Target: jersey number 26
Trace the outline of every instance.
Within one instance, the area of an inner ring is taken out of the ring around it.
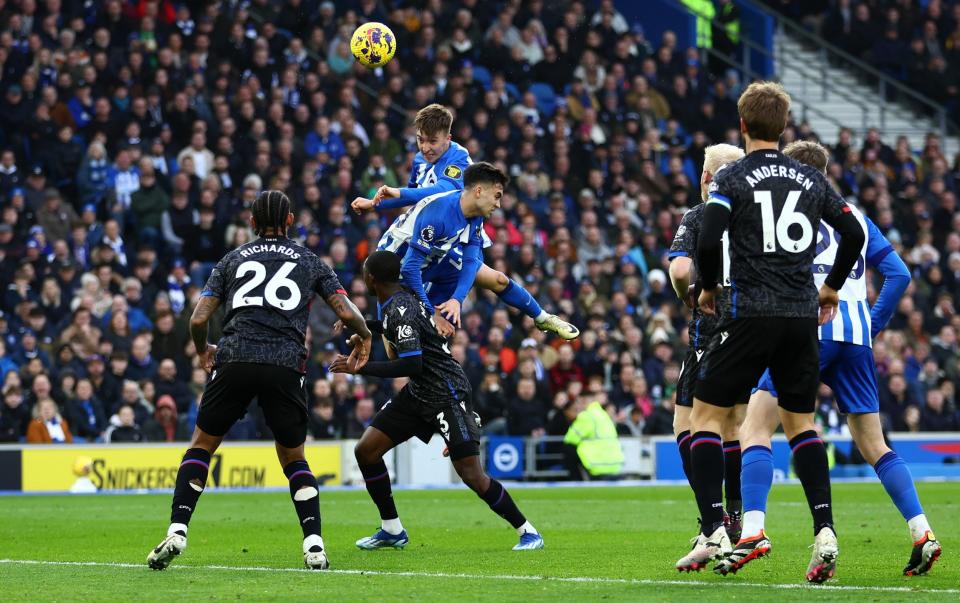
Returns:
[[[233,297],[232,304],[234,309],[247,306],[262,306],[266,303],[282,310],[290,310],[297,307],[301,300],[301,292],[296,282],[287,278],[296,266],[296,262],[284,262],[267,283],[262,296],[248,296],[266,280],[266,267],[259,261],[245,261],[238,267],[234,277],[238,279],[252,272],[254,276],[239,288]],[[278,294],[281,289],[289,290],[289,296],[282,300]]]

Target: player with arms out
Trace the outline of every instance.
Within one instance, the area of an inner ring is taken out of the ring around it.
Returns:
[[[677,564],[678,569],[701,569],[708,562],[733,550],[723,526],[722,492],[723,464],[721,429],[732,405],[747,396],[767,367],[781,396],[779,402],[784,429],[793,449],[797,473],[812,505],[815,539],[813,558],[807,572],[807,580],[820,583],[833,575],[838,548],[834,530],[826,449],[814,430],[813,416],[819,380],[818,322],[830,320],[838,305],[838,294],[864,242],[864,235],[850,209],[821,173],[780,153],[778,141],[789,119],[790,97],[778,83],[753,82],[738,100],[740,128],[746,143],[747,156],[720,169],[710,185],[697,249],[701,307],[706,314],[714,313],[721,275],[722,233],[729,228],[731,296],[715,335],[716,343],[701,360],[692,413],[691,464],[702,521],[702,539]],[[835,228],[841,237],[834,264],[818,294],[811,270],[820,218]]]
[[[326,569],[329,565],[322,540],[317,482],[303,455],[308,419],[304,376],[308,354],[305,344],[309,308],[314,294],[320,295],[338,315],[340,321],[354,331],[353,351],[346,362],[355,371],[367,362],[373,337],[357,307],[350,301],[332,269],[311,252],[285,236],[294,218],[288,197],[278,190],[262,191],[253,204],[251,224],[260,237],[228,253],[220,260],[207,282],[191,318],[190,330],[202,367],[212,373],[204,391],[190,448],[186,452],[178,471],[172,505],[171,522],[165,538],[146,558],[151,569],[164,569],[186,548],[188,524],[207,483],[210,460],[228,431],[243,415],[255,396],[275,437],[278,458],[289,481],[290,493],[303,533],[304,564],[313,569]],[[221,304],[225,304],[224,332],[218,346],[207,343],[208,320]]]
[[[420,300],[440,324],[440,334],[446,337],[453,334],[453,329],[442,316],[442,310],[446,308],[459,313],[459,305],[468,293],[482,264],[482,234],[483,222],[499,205],[510,178],[501,170],[488,162],[470,164],[464,175],[464,189],[441,194],[417,215],[413,231],[416,235],[408,242],[402,261],[401,275],[403,282]]]
[[[716,329],[718,319],[716,315],[704,315],[696,304],[696,287],[691,285],[695,270],[696,246],[699,235],[704,206],[700,204],[685,213],[676,233],[668,255],[670,262],[669,273],[672,285],[679,298],[693,311],[688,328],[690,348],[682,364],[677,386],[674,422],[674,430],[685,475],[692,487],[690,467],[690,415],[693,402],[693,392],[700,361]],[[746,410],[745,404],[736,404],[723,426],[724,480],[726,499],[725,527],[732,542],[739,538],[741,520],[741,496],[740,492],[741,450],[738,431]],[[702,200],[706,203],[708,185],[721,167],[744,156],[743,149],[727,144],[717,144],[706,148],[700,185]],[[729,259],[725,234],[723,264],[724,286],[729,288]],[[723,306],[729,304],[729,294],[726,288],[717,303]]]
[[[403,548],[410,540],[401,523],[392,494],[390,475],[382,458],[388,450],[415,436],[427,443],[438,431],[447,443],[454,468],[462,479],[492,510],[510,523],[517,530],[520,540],[513,550],[530,550],[543,548],[543,539],[518,508],[504,487],[485,473],[479,459],[479,420],[473,410],[470,384],[462,367],[452,356],[444,338],[439,335],[430,312],[415,295],[400,284],[400,258],[389,251],[376,251],[364,262],[363,275],[367,288],[376,295],[382,311],[382,323],[368,323],[372,329],[382,333],[391,360],[370,362],[358,369],[351,359],[341,354],[330,367],[332,371],[387,378],[410,377],[409,383],[378,412],[355,448],[355,454],[369,493],[380,513],[382,527],[374,534],[356,542],[360,549]],[[359,339],[354,335],[351,344]]]
[[[417,112],[414,123],[419,151],[413,161],[410,179],[406,188],[382,186],[372,199],[357,197],[350,206],[358,213],[379,209],[392,209],[414,205],[393,222],[379,242],[378,249],[392,251],[403,257],[407,245],[418,233],[413,229],[420,213],[431,203],[445,193],[462,190],[464,186],[464,174],[472,162],[466,149],[450,139],[453,116],[449,109],[439,104],[431,104]],[[566,341],[579,337],[579,330],[573,325],[552,314],[545,312],[534,298],[519,284],[481,262],[475,277],[476,284],[497,294],[504,303],[518,309],[534,319],[536,325],[540,330],[555,333]],[[445,300],[438,305],[439,310],[456,326],[460,326],[460,309],[467,292],[460,298]],[[481,232],[485,246],[490,244],[485,234]],[[467,287],[467,291],[474,285],[472,280]]]
[[[910,281],[910,271],[874,223],[854,207],[852,213],[867,238],[852,272],[839,292],[839,311],[833,319],[819,327],[821,380],[833,390],[840,411],[847,415],[847,425],[860,452],[873,467],[886,490],[906,521],[914,543],[910,559],[903,572],[906,576],[926,574],[942,552],[924,513],[908,465],[885,443],[879,415],[879,403],[872,340],[887,324]],[[745,515],[744,538],[718,567],[725,571],[736,571],[748,562],[769,552],[770,544],[764,533],[766,503],[773,479],[773,460],[770,438],[780,423],[777,407],[777,392],[767,371],[763,376],[750,402],[750,420],[743,426]],[[820,223],[813,272],[815,284],[822,284],[837,255],[838,245],[834,230],[828,224]],[[825,173],[829,159],[829,152],[818,143],[801,141],[790,144],[782,151],[785,155]],[[875,304],[871,309],[867,301],[867,264],[879,270],[885,279]]]

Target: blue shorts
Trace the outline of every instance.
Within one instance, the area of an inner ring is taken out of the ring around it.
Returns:
[[[832,341],[820,341],[820,380],[833,390],[840,411],[845,414],[879,413],[879,403],[876,370],[872,349],[861,345]],[[768,369],[762,376],[754,391],[766,391],[777,398],[777,394]]]
[[[449,300],[452,299],[458,284],[458,280],[447,280],[445,281],[434,281],[424,282],[424,288],[428,299],[434,307]]]

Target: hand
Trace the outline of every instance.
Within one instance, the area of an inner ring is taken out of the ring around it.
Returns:
[[[208,373],[210,373],[215,360],[216,351],[218,346],[208,343],[203,351],[198,353],[200,367]]]
[[[330,371],[334,373],[340,373],[355,374],[356,372],[351,365],[350,358],[344,355],[339,354],[329,368]]]
[[[350,372],[354,374],[358,373],[363,366],[367,363],[372,346],[372,334],[366,337],[362,337],[358,335],[353,335],[350,340],[353,347],[352,351],[348,359],[348,364],[351,370]]]
[[[374,198],[374,203],[379,204],[384,199],[395,198],[399,198],[401,194],[399,188],[382,185],[377,191]]]
[[[434,318],[437,328],[438,333],[444,338],[447,338],[453,336],[455,332],[454,326],[438,312],[435,312]]]
[[[823,325],[830,321],[834,318],[839,302],[838,292],[825,284],[819,289],[819,304],[820,308],[819,315],[818,324]]]
[[[373,210],[377,204],[377,200],[373,200],[360,197],[356,197],[351,204],[351,209],[359,215],[364,213],[364,212]]]
[[[695,309],[697,301],[696,288],[696,284],[691,284],[688,288],[686,297],[682,299],[684,303],[689,309]]]
[[[436,306],[436,310],[440,315],[445,317],[449,322],[459,328],[461,327],[461,303],[455,299],[451,299]]]
[[[702,290],[699,297],[698,302],[700,309],[704,314],[715,316],[716,314],[716,297],[720,291],[720,287],[719,286],[712,290],[704,289]]]
[[[344,328],[344,324],[342,320],[338,320],[333,324],[331,332],[334,336],[338,335],[342,332]]]

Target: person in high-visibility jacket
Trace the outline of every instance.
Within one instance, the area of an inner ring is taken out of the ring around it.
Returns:
[[[712,48],[712,22],[716,15],[716,11],[712,0],[682,0],[687,9],[696,16],[696,25],[697,47],[702,48]]]
[[[579,463],[591,479],[618,476],[624,464],[624,456],[619,441],[615,423],[599,401],[592,401],[579,413],[564,437],[564,444],[575,448]]]

